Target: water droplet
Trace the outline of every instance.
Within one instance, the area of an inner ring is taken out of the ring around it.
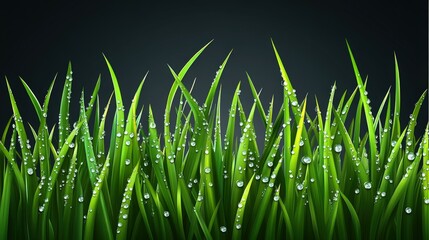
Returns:
[[[227,229],[226,226],[221,226],[220,229],[221,232],[224,233],[228,230]]]
[[[273,199],[273,200],[277,202],[277,200],[278,202],[280,198],[279,195],[275,195]]]
[[[241,224],[236,224],[236,229],[239,229],[237,230],[241,229]]]
[[[407,158],[409,161],[413,161],[415,158],[415,154],[413,152],[409,152],[411,153],[408,153]]]
[[[240,202],[238,205],[238,208],[242,208],[243,206],[244,205]]]
[[[367,189],[368,190],[372,188],[372,184],[369,182],[365,182],[364,185],[365,189]]]
[[[338,144],[336,145],[335,145],[334,149],[336,153],[340,153],[342,150],[342,145]]]
[[[193,140],[190,144],[193,148],[196,144]]]
[[[128,214],[123,214],[122,218],[125,219],[129,218],[128,217]]]
[[[406,206],[405,211],[407,214],[411,214],[412,210],[412,208],[411,207],[407,207]]]
[[[82,203],[84,201],[84,197],[82,196],[81,195],[78,199],[78,202]]]
[[[150,194],[149,193],[145,193],[143,197],[145,198],[143,199],[147,199],[146,200],[150,198]]]
[[[355,190],[355,194],[359,194],[360,193],[360,189],[358,188],[356,189]]]
[[[291,104],[292,106],[296,107],[298,104],[298,102],[296,101],[292,101]]]
[[[28,175],[33,175],[34,171],[32,168],[28,168],[27,171]]]
[[[304,141],[302,140],[300,140],[299,145],[300,146],[302,147],[304,145]]]
[[[169,211],[164,211],[164,217],[166,217],[166,218],[170,216],[170,215]]]
[[[392,148],[393,147],[395,146],[397,142],[396,141],[392,141],[391,144]]]
[[[424,202],[425,204],[429,204],[429,199],[425,199]]]
[[[273,162],[270,161],[267,163],[268,167],[272,167],[273,166]]]
[[[121,133],[117,133],[116,135],[119,139],[122,135]]]
[[[75,143],[71,142],[69,145],[69,148],[74,148],[75,147]]]
[[[124,143],[128,146],[130,146],[131,142],[128,140]]]
[[[269,178],[267,177],[263,177],[262,180],[263,183],[267,183],[269,180]]]
[[[125,161],[125,165],[128,165],[126,166],[130,165],[131,161],[130,159],[126,159]]]
[[[244,182],[242,181],[237,181],[236,185],[237,183],[237,187],[241,188],[242,187],[244,186]]]
[[[156,128],[156,124],[153,122],[151,122],[149,126],[151,128]]]
[[[302,184],[298,184],[297,186],[297,190],[301,191],[302,189],[303,191],[304,185]]]
[[[208,166],[206,169],[205,167],[205,171],[204,169],[205,173],[207,173],[207,174],[211,172],[211,170]]]
[[[301,158],[301,162],[304,164],[310,164],[311,162],[311,158],[307,156],[304,156]]]
[[[44,205],[39,206],[39,210],[38,208],[39,212],[43,212],[44,210]]]

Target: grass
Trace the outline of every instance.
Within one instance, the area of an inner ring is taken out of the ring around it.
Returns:
[[[239,83],[231,100],[228,119],[220,115],[221,91],[218,85],[231,53],[227,56],[217,72],[212,85],[203,104],[198,103],[192,96],[191,90],[182,83],[187,71],[209,44],[200,49],[178,72],[170,67],[173,82],[166,102],[163,126],[157,125],[149,105],[145,111],[138,104],[146,76],[139,85],[129,109],[125,109],[118,80],[109,61],[105,57],[115,92],[102,111],[99,101],[100,78],[92,91],[89,102],[85,102],[85,92],[81,94],[79,120],[73,124],[69,122],[72,81],[72,68],[69,64],[60,102],[60,115],[57,127],[47,125],[48,108],[55,81],[50,86],[43,102],[39,102],[27,84],[22,80],[40,123],[37,128],[26,124],[21,116],[11,88],[7,83],[13,115],[5,127],[0,142],[0,239],[137,239],[143,237],[151,239],[264,239],[325,239],[429,239],[429,203],[429,129],[428,124],[424,136],[415,136],[416,119],[426,94],[425,90],[415,106],[406,125],[400,123],[400,104],[401,98],[399,68],[395,57],[396,83],[393,95],[388,91],[378,109],[371,105],[366,90],[366,82],[361,76],[349,45],[347,45],[356,79],[357,87],[351,94],[343,93],[339,102],[333,102],[337,86],[333,86],[326,110],[322,112],[316,99],[316,117],[306,112],[307,98],[299,100],[273,42],[274,53],[280,69],[284,91],[280,112],[274,113],[274,99],[265,110],[249,75],[247,80],[255,101],[249,111],[243,110]],[[263,146],[258,144],[254,122],[258,117],[262,121],[265,132]],[[105,136],[106,118],[114,118],[110,136]],[[112,100],[117,107],[114,113],[107,113]],[[227,122],[226,129],[221,129],[221,121]],[[142,125],[144,117],[148,117],[147,126]]]

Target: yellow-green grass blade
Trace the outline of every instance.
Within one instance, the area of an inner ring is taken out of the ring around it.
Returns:
[[[54,205],[55,202],[52,198],[53,190],[53,186],[55,186],[57,182],[58,176],[60,174],[63,164],[66,159],[67,154],[71,144],[76,136],[82,124],[80,121],[66,139],[62,147],[57,152],[53,146],[52,141],[51,143],[52,153],[55,160],[53,164],[53,168],[50,175],[46,184],[49,186],[46,191],[40,194],[38,193],[41,188],[42,181],[39,183],[39,187],[37,187],[36,192],[33,196],[38,196],[39,201],[33,201],[33,205],[32,209],[33,219],[40,211],[41,215],[41,224],[40,235],[42,238],[46,238],[47,231],[49,230],[48,215],[50,211],[50,205],[51,201]],[[41,204],[37,206],[37,203],[41,203]]]
[[[231,186],[232,184],[231,195],[231,209],[234,213],[236,211],[237,207],[236,207],[243,193],[243,187],[247,181],[245,169],[247,168],[246,163],[248,156],[249,152],[250,132],[252,131],[250,123],[252,123],[254,114],[256,108],[256,104],[253,105],[248,118],[243,125],[244,127],[242,132],[243,132],[241,137],[239,146],[236,153],[236,157],[233,165],[234,165],[232,173],[232,179]]]
[[[290,219],[289,214],[283,202],[281,201],[279,201],[280,205],[282,211],[281,211],[286,227],[286,234],[289,240],[290,239],[294,239],[295,233],[294,235],[294,230],[292,226],[292,223]]]
[[[137,162],[133,170],[131,175],[128,180],[127,183],[123,196],[122,202],[118,217],[118,222],[116,234],[116,239],[127,239],[129,235],[127,230],[129,222],[130,210],[132,196],[134,185],[138,171],[139,171],[139,162]]]
[[[390,219],[391,219],[393,212],[397,206],[399,202],[405,196],[407,188],[408,188],[410,178],[409,178],[407,172],[399,182],[394,191],[380,220],[378,231],[377,238],[384,236],[385,231]],[[401,211],[400,214],[402,214],[403,209],[400,208],[399,211]],[[414,167],[415,161],[412,165],[411,169]]]
[[[359,218],[353,205],[344,193],[340,192],[341,197],[346,205],[351,217],[353,230],[354,230],[354,236],[356,240],[362,239],[361,232],[361,227]]]
[[[377,161],[378,154],[376,137],[375,128],[373,123],[374,119],[371,112],[371,108],[369,104],[370,102],[367,95],[365,88],[352,52],[348,43],[346,41],[348,49],[353,68],[357,82],[359,90],[360,96],[363,106],[367,124],[369,138],[370,152],[370,159],[369,157],[370,165],[370,175],[371,181],[376,181],[378,178],[376,168],[377,170]]]
[[[274,162],[274,158],[279,148],[282,137],[282,133],[280,133],[277,138],[275,143],[272,145],[270,153],[267,159],[263,165],[263,169],[261,175],[258,176],[261,180],[258,185],[258,191],[255,198],[254,203],[254,209],[252,219],[254,219],[252,225],[249,235],[249,239],[257,239],[260,231],[261,227],[263,221],[271,199],[271,195],[277,176],[282,165],[282,161],[283,160],[279,159],[273,171],[270,170],[271,166]],[[274,198],[277,202],[279,199],[279,193],[280,192],[276,191]]]
[[[20,79],[32,103],[37,115],[39,119],[39,121],[41,121],[43,117],[43,113],[42,108],[37,98],[31,89],[27,84],[21,77]]]
[[[284,96],[287,97],[291,104],[291,109],[293,113],[296,124],[298,124],[301,111],[299,104],[299,102],[296,95],[296,91],[293,87],[284,66],[279,54],[274,44],[273,40],[271,40],[272,45],[280,71],[283,82],[282,84],[284,88]],[[307,130],[305,128],[302,133],[302,136],[305,143],[304,146],[306,152],[310,152],[311,150],[307,134]],[[285,101],[283,104],[284,110],[287,104]],[[289,121],[289,117],[288,115],[285,119]],[[285,110],[284,113],[286,117],[287,112]],[[287,135],[285,133],[285,139],[287,139]],[[285,155],[286,157],[289,155]]]
[[[172,152],[172,147],[170,143],[171,139],[170,124],[169,125],[170,119],[171,106],[174,99],[175,94],[179,86],[178,82],[181,82],[187,72],[199,56],[212,41],[211,41],[204,46],[188,60],[178,74],[177,75],[169,65],[169,68],[172,74],[175,79],[168,95],[165,110],[164,131],[165,147],[167,156],[171,156],[173,151]]]
[[[119,184],[119,172],[121,161],[122,142],[123,142],[122,136],[123,136],[125,125],[125,109],[123,103],[122,96],[120,88],[117,77],[110,63],[105,55],[103,55],[109,71],[111,78],[113,86],[116,103],[115,120],[112,127],[112,136],[111,143],[109,151],[112,157],[112,164],[111,187],[111,193],[114,195],[119,195],[121,187]],[[114,211],[119,210],[120,204],[116,198],[112,203]]]
[[[154,239],[154,237],[151,228],[151,222],[149,222],[149,220],[145,206],[144,202],[150,197],[149,193],[142,194],[143,189],[142,188],[140,176],[141,175],[137,175],[137,178],[135,182],[135,186],[137,199],[136,198],[139,207],[140,213],[143,219],[144,225],[148,235],[149,240],[150,239]]]
[[[219,67],[219,70],[217,71],[214,79],[208,93],[204,104],[205,110],[205,116],[208,117],[212,104],[215,94],[216,90],[223,72],[225,68],[229,58],[232,53],[232,50],[231,50],[223,62]]]
[[[97,226],[95,222],[98,210],[99,212],[98,206],[102,192],[103,185],[105,182],[105,177],[108,173],[110,163],[109,162],[109,157],[107,157],[102,169],[98,177],[97,184],[93,189],[91,199],[88,208],[85,226],[84,235],[84,239],[88,240],[94,238],[94,231],[96,226]],[[103,239],[113,239],[113,235],[111,229],[100,229],[97,233],[99,232],[103,234]]]
[[[404,169],[405,168],[406,168],[410,165],[412,160],[414,159],[416,154],[414,150],[416,146],[416,140],[414,134],[415,127],[417,123],[417,117],[418,117],[421,106],[422,105],[426,95],[427,95],[427,91],[425,90],[415,105],[413,112],[410,115],[410,119],[407,130],[405,155],[409,161],[405,161]]]
[[[3,154],[7,160],[8,162],[12,172],[14,173],[15,179],[17,182],[19,191],[24,195],[25,193],[25,182],[23,176],[22,176],[18,166],[13,157],[13,153],[10,153],[6,148],[2,142],[0,142],[0,150]]]
[[[11,193],[13,185],[12,181],[12,172],[9,166],[6,166],[4,177],[2,184],[2,189],[0,205],[0,238],[3,239],[8,239],[9,227],[9,221],[10,217],[8,216],[11,214],[15,214],[9,211],[10,207],[11,197]],[[13,222],[10,223],[13,224]]]
[[[8,81],[6,78],[7,89],[8,87],[9,96],[14,116],[14,120],[18,136],[20,145],[22,161],[21,167],[22,171],[23,178],[25,186],[24,197],[24,201],[23,208],[26,213],[25,219],[31,219],[31,207],[33,200],[33,193],[37,186],[36,172],[35,165],[32,159],[32,155],[30,151],[31,146],[26,133],[23,122],[22,118],[17,105],[13,94]],[[27,223],[25,228],[27,232]]]
[[[384,98],[383,99],[376,116],[374,120],[375,131],[378,128],[376,127],[380,125],[379,121],[380,121],[381,114],[384,109],[384,106],[387,100],[389,99],[390,95],[390,87],[386,94]],[[378,130],[381,131],[381,129]]]
[[[423,148],[422,146],[423,152],[423,158],[422,177],[423,175],[421,190],[422,188],[422,198],[421,202],[423,203],[421,212],[422,216],[422,226],[428,226],[429,224],[429,124],[428,124],[425,131],[422,142]],[[422,227],[422,236],[425,240],[429,238],[429,228],[425,227]]]
[[[392,141],[396,140],[400,135],[401,130],[400,121],[401,98],[400,75],[399,72],[399,68],[396,53],[394,54],[395,70],[395,103],[393,116],[392,137]]]
[[[75,185],[75,180],[77,168],[76,169],[77,155],[78,146],[77,144],[73,150],[72,160],[70,160],[70,164],[65,184],[63,199],[64,208],[63,209],[64,213],[63,214],[63,224],[60,225],[60,235],[61,239],[70,239],[71,231],[72,229],[70,228],[72,219],[71,220],[73,208],[78,201],[80,205],[81,204],[81,200],[75,197],[74,187]]]
[[[64,142],[69,134],[70,130],[69,115],[69,110],[71,97],[72,79],[73,81],[72,70],[72,66],[71,62],[69,62],[68,67],[66,74],[66,79],[63,88],[61,100],[60,105],[60,112],[58,129],[59,133],[58,146],[63,146]]]
[[[287,177],[285,177],[287,185],[286,191],[287,190],[289,194],[286,195],[286,206],[291,213],[293,208],[294,210],[295,204],[295,194],[290,194],[295,191],[296,187],[297,173],[297,168],[299,164],[298,161],[300,149],[300,143],[303,130],[305,128],[304,124],[306,105],[306,98],[303,103],[301,114],[301,118],[298,125],[297,124],[297,129],[294,142],[288,169],[289,169]],[[289,164],[286,161],[285,164]]]
[[[235,218],[233,225],[232,239],[239,239],[243,236],[243,232],[242,228],[247,230],[247,226],[242,226],[244,217],[248,215],[245,215],[245,211],[247,203],[249,197],[249,193],[254,179],[255,175],[253,175],[247,184],[244,191],[243,192],[240,202],[238,203]]]
[[[256,90],[252,80],[251,80],[250,76],[246,71],[246,73],[248,80],[249,85],[251,89],[252,94],[256,102],[258,110],[259,113],[263,123],[265,124],[265,126],[266,128],[268,124],[268,120],[263,107],[261,101],[259,97],[259,95]]]
[[[166,202],[168,210],[172,212],[172,215],[175,215],[175,209],[173,199],[167,183],[167,179],[165,173],[165,166],[164,168],[165,161],[164,159],[165,157],[161,149],[159,140],[153,115],[151,106],[149,106],[149,121],[148,119],[149,127],[149,146],[150,144],[149,150],[151,163],[153,167],[158,185],[161,195]]]
[[[398,155],[400,151],[400,147],[406,131],[405,129],[399,138],[397,143],[393,149],[388,157],[384,173],[381,179],[381,182],[378,191],[380,194],[383,193],[383,195],[390,196],[391,193],[387,192],[390,190],[389,184],[391,184],[391,179],[395,173],[394,168],[395,162],[398,161]],[[387,204],[387,200],[383,197],[378,200],[374,205],[374,209],[372,215],[372,222],[371,235],[373,238],[376,237],[377,228],[377,224],[379,224],[382,216]]]
[[[120,188],[124,188],[126,179],[128,178],[132,171],[133,167],[140,157],[139,151],[137,151],[138,144],[137,140],[137,124],[136,119],[137,113],[137,107],[139,100],[141,92],[142,87],[145,81],[147,74],[145,76],[139,85],[136,91],[133,99],[130,108],[126,122],[125,130],[123,135],[122,150],[119,167],[119,174],[118,183]]]

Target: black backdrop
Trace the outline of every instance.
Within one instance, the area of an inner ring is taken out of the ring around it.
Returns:
[[[289,4],[266,0],[258,2],[188,1],[169,3],[161,1],[145,1],[122,4],[92,4],[75,2],[42,4],[18,2],[13,6],[0,3],[0,130],[12,113],[9,103],[4,77],[8,77],[24,119],[37,126],[36,115],[19,81],[18,75],[25,79],[39,98],[43,98],[56,72],[58,76],[51,103],[49,120],[52,124],[56,122],[60,96],[68,61],[72,61],[74,73],[71,120],[77,119],[78,100],[81,89],[85,88],[88,96],[96,81],[98,74],[102,74],[101,106],[105,106],[112,87],[102,53],[106,54],[116,71],[123,92],[125,105],[129,106],[136,87],[148,69],[149,75],[142,92],[141,102],[146,108],[151,103],[157,121],[162,121],[165,100],[173,80],[167,68],[167,63],[178,71],[197,50],[212,39],[215,40],[195,64],[185,79],[187,87],[197,78],[194,94],[201,101],[207,92],[216,70],[231,49],[234,51],[221,81],[223,92],[223,114],[227,114],[232,94],[237,83],[242,80],[242,95],[244,106],[248,109],[253,100],[244,73],[248,71],[258,89],[263,88],[261,96],[266,108],[273,94],[279,108],[281,99],[280,75],[271,46],[270,37],[276,44],[301,101],[308,93],[310,106],[314,106],[314,95],[325,106],[332,85],[335,81],[338,87],[337,99],[344,90],[352,91],[356,85],[345,42],[346,37],[353,50],[362,75],[368,75],[368,93],[376,109],[388,88],[394,84],[394,50],[399,60],[402,83],[402,124],[406,123],[419,96],[428,87],[427,0],[397,1],[352,1],[330,2],[320,1]],[[421,134],[428,120],[427,99],[420,115],[418,130]],[[309,111],[314,117],[314,111],[310,107]]]

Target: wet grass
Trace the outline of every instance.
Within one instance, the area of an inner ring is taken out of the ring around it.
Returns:
[[[90,95],[89,102],[85,102],[85,92],[81,94],[79,119],[75,124],[69,121],[70,106],[73,77],[71,64],[69,65],[62,93],[58,126],[48,126],[46,119],[55,80],[50,87],[43,102],[39,102],[27,84],[21,80],[39,120],[39,127],[28,126],[22,118],[12,90],[8,87],[13,116],[5,127],[0,142],[0,193],[0,239],[139,239],[143,237],[151,239],[261,239],[282,239],[286,237],[293,239],[429,239],[429,199],[429,132],[427,124],[424,136],[415,136],[414,131],[419,111],[426,95],[425,90],[410,115],[410,121],[405,124],[399,122],[401,97],[399,68],[395,57],[396,83],[393,94],[388,91],[378,109],[371,104],[352,52],[347,44],[358,87],[350,94],[342,93],[339,102],[333,102],[337,90],[334,84],[326,109],[320,109],[316,99],[316,115],[312,116],[306,111],[307,99],[298,99],[278,52],[273,44],[274,54],[280,69],[284,92],[280,110],[274,113],[274,100],[266,110],[248,74],[248,81],[254,100],[252,109],[243,110],[239,83],[231,100],[228,119],[221,116],[221,90],[218,85],[231,53],[221,63],[204,103],[198,103],[192,96],[192,91],[181,82],[191,66],[209,44],[200,49],[179,71],[170,68],[172,83],[166,103],[163,125],[157,125],[150,105],[144,110],[138,104],[146,77],[142,80],[128,109],[124,105],[118,80],[109,61],[105,57],[115,92],[103,110],[99,103],[100,78]],[[265,133],[263,145],[258,145],[254,122],[258,118],[262,121]],[[113,119],[109,137],[105,135],[107,118]],[[115,105],[115,113],[108,113],[110,103]],[[143,118],[148,118],[147,127],[142,124]],[[226,121],[226,129],[222,129],[221,122]]]

